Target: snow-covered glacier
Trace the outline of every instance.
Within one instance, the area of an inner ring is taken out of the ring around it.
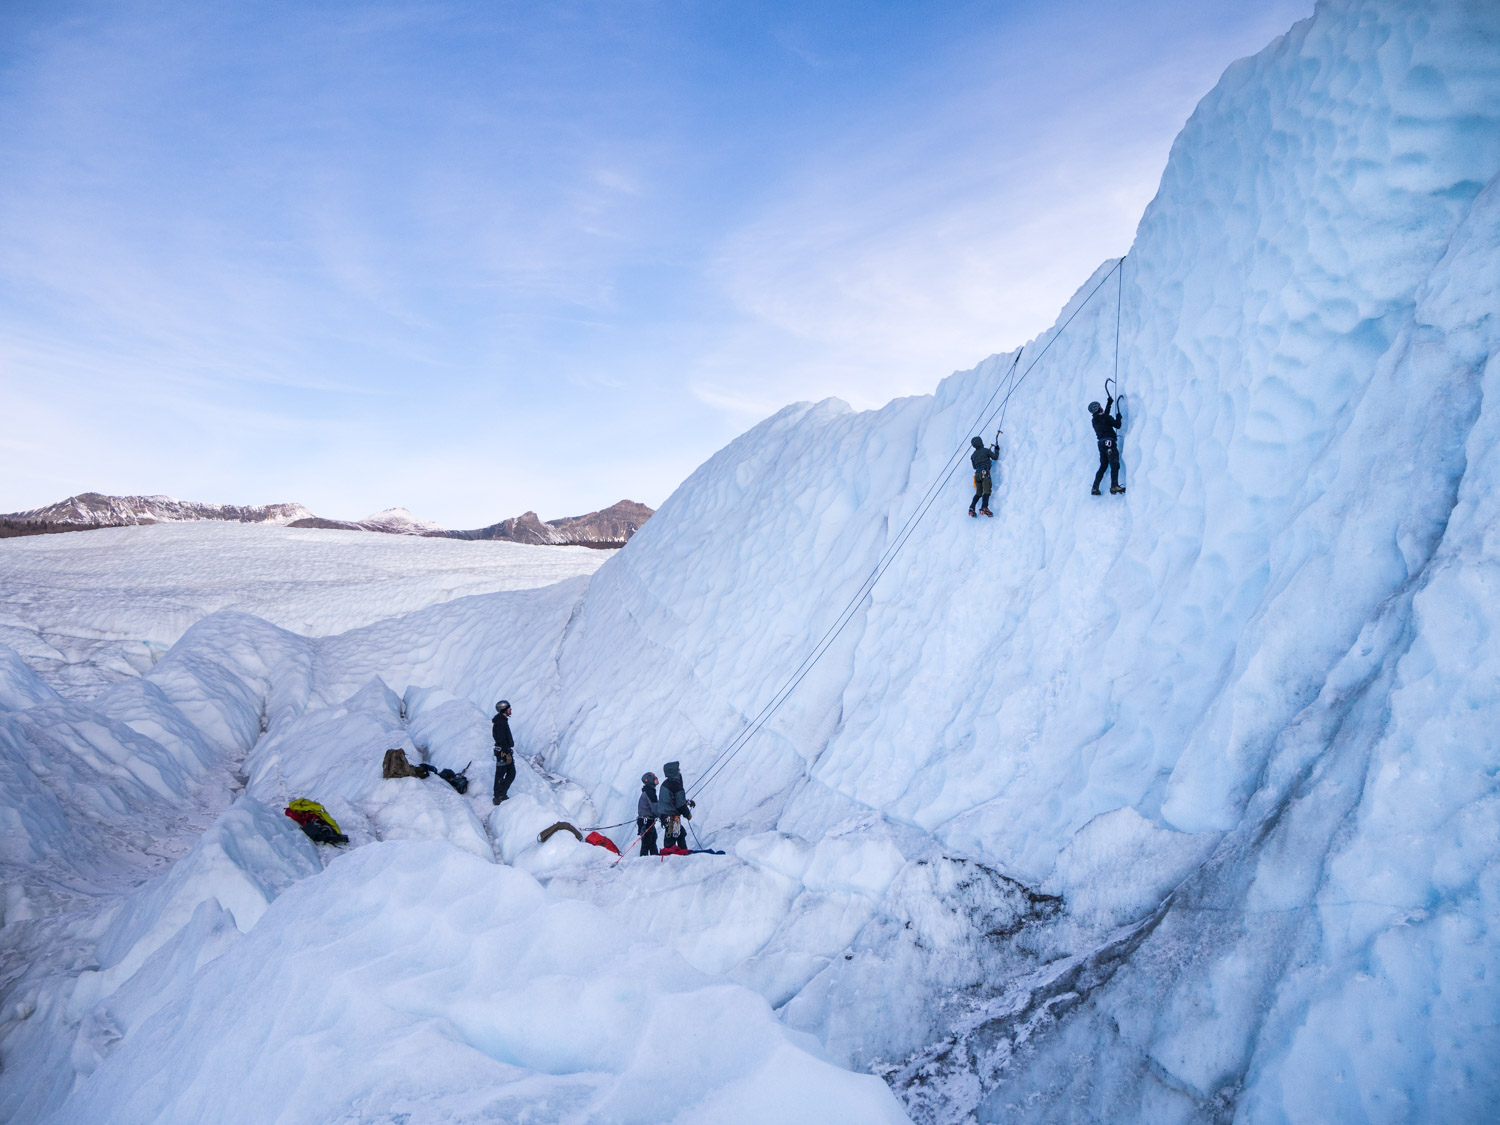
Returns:
[[[592,577],[447,601],[333,636],[306,637],[237,611],[202,619],[148,672],[82,700],[61,697],[14,654],[0,660],[0,782],[6,793],[0,1117],[60,1121],[1023,1121],[1472,1122],[1500,1118],[1500,776],[1496,561],[1500,548],[1500,8],[1490,2],[1325,0],[1312,17],[1227,73],[1186,124],[1126,258],[1103,263],[1047,332],[1024,347],[870,414],[833,402],[791,406],[715,455]],[[725,854],[621,861],[546,825],[611,826],[632,819],[640,774],[677,759],[695,790],[697,838]],[[1089,496],[1095,452],[1085,405],[1117,371],[1124,402],[1125,497]],[[505,695],[527,763],[506,804],[490,807],[488,711]],[[1003,428],[994,520],[967,518],[967,440]],[[323,800],[353,841],[331,862],[278,815],[293,795]],[[380,751],[392,745],[475,777],[467,797],[436,782],[379,779]],[[810,671],[803,659],[843,620]]]

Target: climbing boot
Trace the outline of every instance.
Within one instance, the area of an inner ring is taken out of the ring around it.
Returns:
[[[1112,495],[1124,494],[1126,490],[1124,486],[1113,485],[1110,491]]]
[[[1091,489],[1091,495],[1096,496],[1102,495],[1098,486],[1093,486]]]
[[[968,511],[968,515],[972,518],[976,518],[976,514],[975,509],[971,507]]]
[[[993,517],[993,512],[987,508],[981,508],[980,511],[984,516],[989,517]]]

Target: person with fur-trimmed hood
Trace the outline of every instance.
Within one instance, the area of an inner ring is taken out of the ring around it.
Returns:
[[[664,828],[664,847],[687,848],[687,831],[682,819],[691,820],[695,803],[687,797],[678,762],[674,761],[664,765],[665,780],[661,783],[657,801],[658,813]]]
[[[640,856],[659,855],[656,822],[658,813],[657,778],[655,774],[649,771],[642,776],[642,789],[638,802],[637,828],[641,843]]]

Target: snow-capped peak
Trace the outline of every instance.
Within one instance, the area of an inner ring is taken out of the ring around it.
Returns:
[[[406,508],[398,506],[382,510],[365,517],[360,523],[369,528],[392,532],[411,534],[419,534],[432,533],[441,534],[445,531],[440,524],[418,519]]]

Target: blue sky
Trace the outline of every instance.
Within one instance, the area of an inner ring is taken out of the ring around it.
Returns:
[[[628,497],[656,505],[713,450],[787,402],[838,395],[860,408],[931,389],[941,377],[1036,335],[1100,260],[1125,251],[1180,125],[1230,61],[1259,49],[1311,9],[1310,0],[1002,3],[288,2],[6,0],[0,25],[0,510],[24,510],[86,489],[237,503],[297,500],[328,517],[353,518],[396,504],[451,527],[476,527],[530,508],[555,519]]]

